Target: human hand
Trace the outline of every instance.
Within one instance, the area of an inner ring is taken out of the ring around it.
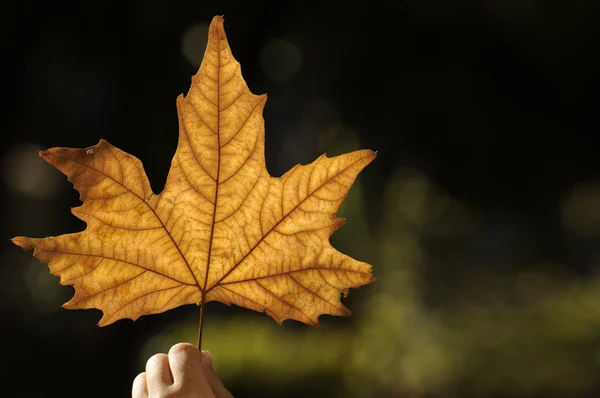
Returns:
[[[168,355],[162,353],[153,355],[146,363],[146,371],[138,375],[133,382],[132,393],[132,398],[234,398],[218,378],[212,367],[212,357],[208,351],[200,352],[197,347],[186,343],[180,343],[173,346],[169,351]]]

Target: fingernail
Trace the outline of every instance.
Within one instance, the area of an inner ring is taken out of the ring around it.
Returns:
[[[212,355],[208,350],[204,350],[202,351],[203,355],[203,359],[206,365],[210,367],[212,367]]]

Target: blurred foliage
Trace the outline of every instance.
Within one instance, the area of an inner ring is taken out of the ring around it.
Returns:
[[[578,184],[571,191],[564,202],[563,211],[563,217],[564,225],[573,232],[584,237],[591,237],[600,235],[600,208],[598,205],[600,198],[600,182],[588,182]]]
[[[562,397],[588,393],[598,387],[598,375],[600,371],[600,350],[591,349],[600,343],[600,281],[594,278],[585,280],[562,267],[541,265],[501,280],[477,301],[433,309],[424,302],[424,288],[420,274],[427,267],[428,255],[422,245],[428,236],[457,236],[474,231],[478,225],[476,211],[441,191],[425,175],[414,169],[397,170],[386,189],[382,207],[383,221],[371,235],[360,184],[352,190],[341,212],[349,218],[346,226],[336,234],[335,246],[373,264],[377,282],[364,290],[351,306],[357,320],[354,327],[337,327],[328,324],[323,328],[281,328],[267,317],[249,314],[236,316],[231,319],[208,317],[205,341],[215,358],[217,370],[226,383],[233,384],[244,375],[253,374],[264,384],[297,382],[321,374],[333,374],[338,384],[325,396],[364,397],[376,396],[391,397],[529,396]],[[148,341],[140,357],[140,364],[153,353],[166,350],[178,341],[195,341],[197,324],[175,324]]]

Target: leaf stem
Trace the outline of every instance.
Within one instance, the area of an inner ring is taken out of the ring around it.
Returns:
[[[200,305],[200,318],[199,322],[198,339],[198,343],[197,345],[199,350],[201,351],[202,334],[203,330],[204,312],[204,305],[205,303],[203,299]]]

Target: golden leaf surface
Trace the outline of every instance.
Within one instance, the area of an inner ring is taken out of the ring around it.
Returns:
[[[376,156],[371,150],[362,150],[331,158],[322,156],[309,165],[297,165],[279,178],[271,177],[266,170],[264,155],[264,122],[262,114],[267,95],[252,95],[242,77],[239,63],[234,59],[226,38],[221,17],[214,17],[209,30],[209,38],[203,61],[187,95],[178,97],[179,140],[163,192],[154,195],[140,160],[102,140],[96,145],[85,149],[53,148],[40,153],[41,157],[64,173],[80,193],[82,205],[71,212],[88,225],[83,232],[39,239],[16,236],[12,242],[25,249],[34,248],[34,256],[48,264],[52,274],[60,276],[60,284],[75,286],[75,296],[63,306],[69,309],[99,308],[104,313],[98,325],[105,326],[123,318],[137,319],[141,315],[159,313],[186,304],[203,304],[214,300],[267,313],[280,323],[287,318],[317,326],[320,314],[349,315],[349,310],[340,302],[340,292],[374,281],[369,264],[355,260],[331,247],[328,237],[344,223],[336,213],[357,175]]]

